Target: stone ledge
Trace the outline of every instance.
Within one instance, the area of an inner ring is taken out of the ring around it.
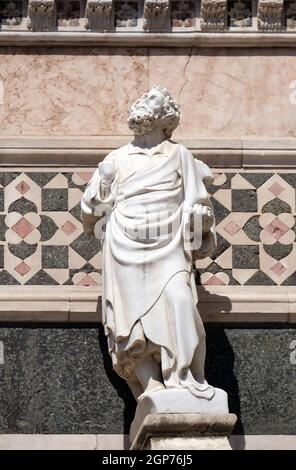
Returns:
[[[199,306],[199,310],[204,321],[211,323],[217,322],[228,323],[256,323],[261,322],[292,323],[296,323],[296,294],[294,286],[288,287],[276,286],[276,290],[273,286],[206,286],[206,288],[198,286]]]
[[[134,47],[241,47],[295,47],[296,43],[296,33],[292,32],[233,32],[208,33],[196,32],[151,33],[137,32],[96,33],[82,32],[23,32],[15,30],[16,31],[4,31],[0,32],[0,46],[32,46],[36,47],[49,46],[89,46]]]
[[[128,435],[111,434],[107,435],[77,434],[0,434],[0,450],[124,450],[128,449],[129,445]],[[233,450],[296,450],[296,435],[231,435],[229,438],[230,444]]]
[[[99,288],[93,289],[84,288],[80,286],[32,286],[21,286],[17,287],[7,286],[0,286],[0,322],[60,322],[64,323],[69,322],[97,322],[101,321],[100,301],[101,295],[101,291]]]
[[[21,165],[33,167],[38,166],[70,166],[79,165],[79,167],[97,165],[109,152],[126,144],[131,140],[133,136],[102,136],[98,137],[88,136],[64,137],[21,136],[0,136],[0,166],[12,167]],[[263,168],[296,168],[296,140],[291,138],[265,139],[243,137],[239,139],[195,139],[185,138],[176,140],[190,149],[194,155],[214,168]]]
[[[101,434],[97,435],[93,434],[0,434],[0,450],[123,450],[127,448],[128,436],[121,434]]]
[[[64,286],[49,286],[45,287],[39,286],[0,286],[0,322],[56,322],[60,323],[91,322],[97,323],[101,321],[101,292],[100,288]],[[296,323],[296,297],[295,286],[288,287],[256,286],[245,287],[241,286],[208,286],[204,287],[198,286],[199,310],[205,323]]]

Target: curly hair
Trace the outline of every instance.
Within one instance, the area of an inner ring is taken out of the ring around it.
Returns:
[[[131,108],[128,120],[128,124],[131,130],[132,130],[136,133],[144,133],[148,131],[156,120],[161,123],[165,136],[169,139],[172,135],[173,131],[177,128],[180,120],[180,108],[166,88],[159,86],[153,86],[150,92],[156,91],[164,96],[164,102],[161,113],[148,113],[140,118],[135,118],[135,114],[144,97],[148,94],[146,93],[133,104]]]

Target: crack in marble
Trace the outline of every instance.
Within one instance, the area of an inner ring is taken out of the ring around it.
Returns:
[[[95,445],[93,449],[94,450],[99,450],[99,442],[98,435],[96,434],[94,435],[95,439]]]
[[[179,93],[178,101],[181,106],[181,96],[184,90],[185,86],[189,83],[189,79],[187,78],[186,77],[186,73],[192,57],[193,51],[193,47],[191,47],[189,53],[186,63],[184,68],[183,75],[184,82]]]

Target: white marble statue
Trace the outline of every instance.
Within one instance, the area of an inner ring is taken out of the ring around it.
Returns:
[[[211,400],[216,390],[206,382],[204,375],[205,347],[205,332],[197,307],[197,298],[192,266],[195,259],[207,257],[215,251],[216,241],[213,212],[206,186],[213,179],[210,170],[203,162],[194,159],[191,153],[183,146],[171,140],[171,135],[178,125],[180,116],[179,108],[167,90],[161,87],[154,87],[132,106],[128,120],[129,127],[134,132],[134,140],[129,144],[110,153],[99,165],[87,187],[82,200],[82,213],[85,232],[102,239],[103,261],[103,322],[115,371],[126,380],[134,395],[138,400],[159,390],[176,389],[188,389],[190,396]]]

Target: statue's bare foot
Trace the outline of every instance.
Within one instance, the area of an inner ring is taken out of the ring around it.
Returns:
[[[190,370],[188,370],[188,371],[185,378],[184,379],[180,379],[180,384],[188,389],[194,396],[204,398],[211,399],[214,395],[215,391],[213,387],[207,383],[207,382],[204,378],[199,381],[194,378]]]
[[[164,390],[165,388],[164,384],[156,380],[152,379],[150,379],[148,385],[145,390],[138,398],[138,400],[139,400],[157,391]]]
[[[175,371],[168,376],[169,377],[164,378],[165,387],[168,389],[184,388],[184,387],[180,382],[180,378],[177,372]]]
[[[165,388],[170,389],[182,388],[183,389],[184,387],[185,386],[180,383],[170,382],[169,381],[165,383]]]
[[[193,395],[199,398],[203,398],[210,399],[214,396],[215,392],[214,388],[210,385],[206,383],[207,384],[202,384],[195,381],[191,382],[185,382],[181,381],[181,382],[185,388],[186,387],[192,394]]]

